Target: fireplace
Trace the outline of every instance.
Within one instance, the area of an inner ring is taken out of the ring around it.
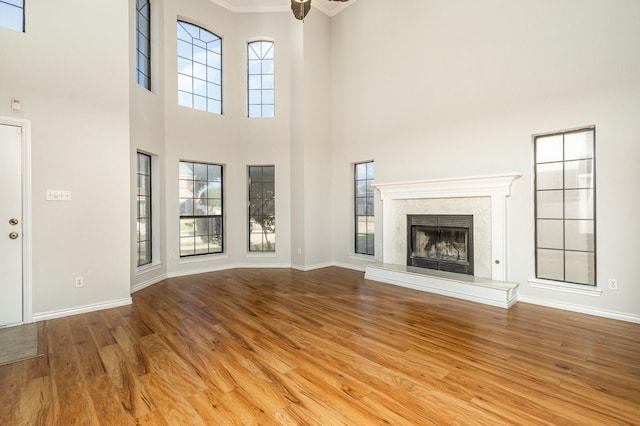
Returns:
[[[473,215],[407,215],[407,265],[424,268],[474,275],[473,251]]]
[[[380,263],[366,267],[365,278],[411,288],[501,307],[508,308],[517,302],[517,283],[507,282],[507,201],[510,195],[512,183],[520,177],[520,173],[392,183],[379,183],[375,185],[382,202],[382,258]],[[473,249],[468,246],[466,251],[469,263],[473,265],[472,275],[454,273],[407,266],[411,229],[407,223],[410,215],[447,215],[472,215],[473,233],[469,228],[469,239],[473,238]]]

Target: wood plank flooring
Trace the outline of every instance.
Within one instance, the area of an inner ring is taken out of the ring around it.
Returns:
[[[133,305],[44,322],[45,356],[0,366],[0,425],[241,425],[369,425],[382,424],[405,425],[636,425],[640,424],[640,325],[632,324],[520,303],[507,310],[364,280],[362,273],[334,267],[310,272],[287,270],[236,270],[169,279],[133,294]]]

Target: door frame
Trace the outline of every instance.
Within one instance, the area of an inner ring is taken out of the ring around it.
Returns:
[[[21,155],[22,159],[21,168],[22,208],[22,285],[23,302],[22,319],[23,324],[30,323],[33,321],[32,303],[32,237],[31,232],[32,216],[31,147],[31,120],[0,116],[0,125],[7,125],[19,127],[21,130]]]

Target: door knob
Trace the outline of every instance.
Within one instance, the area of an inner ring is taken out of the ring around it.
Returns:
[[[12,232],[9,234],[9,238],[13,240],[17,239],[19,235],[17,232]]]
[[[19,223],[18,219],[13,218],[9,220],[9,224],[12,225],[17,225]]]

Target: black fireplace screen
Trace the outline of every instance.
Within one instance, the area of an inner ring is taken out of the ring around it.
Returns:
[[[469,215],[409,215],[408,220],[408,254],[407,265],[467,274],[473,275],[473,216]]]

